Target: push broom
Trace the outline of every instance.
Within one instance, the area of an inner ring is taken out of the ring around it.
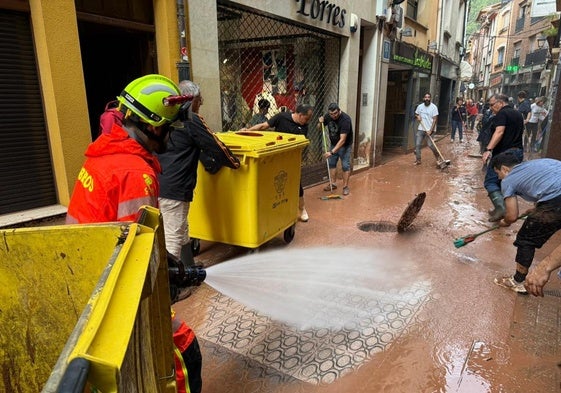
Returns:
[[[484,234],[497,229],[501,227],[498,225],[496,225],[483,231],[475,234],[470,234],[468,235],[454,240],[454,245],[457,249],[458,248],[462,247],[469,243],[473,242],[476,238]],[[516,219],[518,220],[527,216],[526,214],[520,216]]]
[[[330,189],[330,193],[329,195],[320,197],[321,200],[342,199],[344,198],[342,196],[337,194],[333,194],[333,187],[331,175],[329,165],[329,161],[330,160],[326,159],[326,163],[329,182]],[[322,135],[324,151],[326,154],[329,150],[328,140],[323,122],[321,123],[322,131]]]

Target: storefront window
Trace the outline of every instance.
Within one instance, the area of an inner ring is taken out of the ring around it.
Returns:
[[[219,5],[218,10],[219,53],[220,61],[220,78],[223,131],[236,130],[249,126],[252,116],[258,112],[260,99],[269,101],[268,119],[280,111],[294,111],[298,104],[303,103],[314,106],[314,113],[309,126],[310,146],[306,149],[303,165],[307,166],[321,163],[325,166],[322,156],[320,132],[315,132],[319,116],[324,114],[329,103],[337,101],[339,88],[339,69],[340,47],[339,38],[309,30],[305,27],[277,20],[272,16],[257,15],[248,11]]]

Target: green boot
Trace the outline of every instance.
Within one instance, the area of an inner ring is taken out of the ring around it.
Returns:
[[[500,191],[494,191],[489,194],[489,198],[490,198],[494,206],[494,210],[489,212],[490,215],[489,222],[495,222],[500,220],[504,217],[505,213],[505,208],[504,199]]]

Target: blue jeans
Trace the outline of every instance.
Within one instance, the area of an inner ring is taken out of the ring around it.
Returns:
[[[452,120],[451,122],[452,128],[451,135],[451,139],[454,140],[455,138],[456,130],[460,131],[459,132],[459,136],[460,142],[463,138],[463,125],[461,121]]]
[[[416,159],[417,161],[421,161],[421,147],[424,139],[427,138],[427,144],[433,153],[435,157],[438,157],[438,154],[431,139],[427,137],[427,133],[423,130],[417,130],[415,136],[415,151]]]
[[[489,194],[496,191],[501,191],[501,181],[498,177],[492,166],[492,157],[488,164],[486,173],[484,181],[484,186],[488,193]],[[522,162],[523,158],[523,149],[514,148],[512,149],[508,149],[508,151],[514,151],[518,159]]]
[[[336,153],[332,155],[328,158],[329,168],[333,169],[336,167],[338,159],[341,158],[341,163],[342,171],[345,172],[351,171],[350,170],[351,145],[347,146],[342,146]],[[331,145],[331,149],[335,148]]]

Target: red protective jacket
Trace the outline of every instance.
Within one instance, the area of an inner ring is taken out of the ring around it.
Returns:
[[[87,158],[79,173],[68,208],[66,222],[70,224],[77,223],[93,223],[119,221],[134,221],[138,209],[143,205],[158,206],[157,199],[159,192],[157,176],[161,169],[157,158],[127,134],[119,124],[113,124],[111,132],[100,136],[88,146],[85,154]]]
[[[200,372],[201,362],[193,352],[194,348],[191,348],[196,340],[195,333],[186,323],[175,318],[175,313],[172,309],[172,320],[173,338],[175,349],[174,357],[175,367],[175,373],[177,393],[191,393],[200,392],[201,385],[200,382]],[[199,351],[197,343],[197,348],[195,352]],[[194,360],[197,364],[195,365],[192,363]],[[191,387],[190,383],[194,384]]]
[[[66,219],[66,223],[93,223],[117,221],[135,221],[138,210],[143,205],[158,206],[157,199],[160,191],[156,175],[162,171],[158,159],[127,134],[119,124],[114,123],[109,133],[104,133],[91,143],[85,153],[87,158],[78,176],[69,206]],[[173,338],[176,349],[174,356],[176,367],[176,379],[178,392],[191,393],[200,392],[200,360],[196,363],[190,379],[184,354],[196,344],[196,335],[183,321],[177,321],[173,317],[174,331]],[[197,389],[190,388],[188,379],[197,381]]]

